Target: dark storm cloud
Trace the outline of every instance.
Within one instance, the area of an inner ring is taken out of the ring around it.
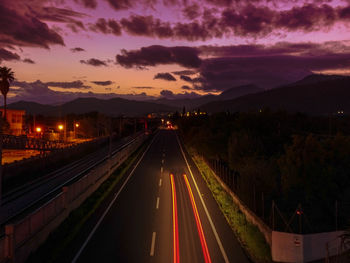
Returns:
[[[48,27],[48,25],[39,19],[28,9],[26,13],[26,6],[21,4],[21,2],[15,3],[9,0],[4,0],[0,2],[0,43],[23,46],[35,46],[47,48],[52,44],[64,45],[63,38],[56,32]]]
[[[209,56],[222,57],[240,57],[244,56],[249,57],[283,55],[313,56],[322,55],[345,54],[350,53],[350,46],[344,42],[340,41],[329,41],[322,43],[300,42],[301,43],[278,42],[273,45],[260,45],[256,44],[225,46],[200,46],[199,48],[202,54]]]
[[[144,47],[138,50],[134,50],[128,51],[123,49],[120,54],[116,56],[116,62],[125,68],[129,68],[133,67],[142,68],[149,66],[153,66],[165,64],[177,64],[184,67],[191,68],[197,68],[201,65],[201,60],[199,56],[200,51],[196,48],[182,46],[170,47],[155,45],[154,46]]]
[[[72,48],[70,49],[71,51],[72,52],[74,53],[81,52],[87,51],[85,49],[78,47],[74,48]]]
[[[196,3],[191,4],[193,5],[189,5],[183,8],[182,12],[184,17],[190,20],[196,19],[197,18],[201,15],[201,11],[199,5]]]
[[[97,1],[95,0],[74,0],[74,1],[83,5],[84,7],[89,8],[95,9],[97,6]]]
[[[108,80],[110,81],[92,81],[92,83],[93,83],[100,86],[107,86],[112,84],[115,82]]]
[[[193,75],[197,73],[196,71],[188,70],[181,70],[183,71],[178,71],[172,72],[173,74],[178,75],[187,75],[185,76],[189,75]]]
[[[112,7],[117,11],[122,10],[128,9],[134,6],[134,1],[130,0],[106,0],[110,5]]]
[[[132,35],[141,36],[155,37],[162,38],[170,38],[174,36],[174,33],[169,22],[163,22],[159,19],[156,19],[152,16],[131,15],[130,17],[121,19],[120,23],[124,31]]]
[[[79,81],[65,82],[50,82],[42,83],[48,86],[55,87],[57,87],[65,89],[73,89],[71,88],[80,89],[89,89],[92,87],[84,85],[84,83],[82,81],[78,80]]]
[[[261,87],[270,88],[296,81],[310,74],[314,71],[331,70],[350,68],[350,53],[339,55],[303,56],[276,55],[272,56],[246,57],[224,57],[209,59],[204,61],[201,68],[200,73],[202,81],[201,85],[196,86],[196,89],[221,91],[235,86],[249,84],[253,83]]]
[[[34,15],[39,19],[41,20],[55,22],[77,23],[77,25],[83,28],[83,26],[80,21],[79,21],[74,18],[82,18],[86,17],[86,15],[82,13],[74,11],[74,10],[62,8],[59,8],[51,6],[52,7],[43,7],[35,9],[31,9],[33,14]]]
[[[162,90],[160,93],[161,97],[168,99],[184,99],[197,98],[201,96],[195,92],[188,92],[180,93],[176,94],[174,93],[170,90]]]
[[[27,58],[23,60],[24,63],[33,64],[35,64],[35,62],[31,59]]]
[[[160,79],[168,81],[176,81],[176,78],[172,75],[169,73],[157,73],[154,77],[154,79]]]
[[[184,75],[180,75],[180,79],[190,83],[194,82],[193,81],[191,77]]]
[[[20,60],[20,56],[18,54],[14,53],[11,52],[3,48],[0,48],[0,64],[4,59],[5,61],[18,60],[16,61]]]
[[[84,60],[80,60],[80,63],[93,66],[97,67],[102,66],[107,66],[107,63],[106,62],[95,58],[90,58],[92,59]]]
[[[91,24],[89,28],[93,31],[96,32],[100,32],[104,34],[113,34],[117,36],[120,36],[121,34],[121,27],[119,23],[115,20],[111,19],[107,20],[103,18],[99,18],[96,22],[95,24]]]
[[[185,5],[182,11],[185,18],[190,19],[192,22],[171,22],[163,21],[150,15],[146,16],[132,14],[131,16],[122,18],[119,22],[114,20],[116,29],[114,34],[119,35],[123,31],[131,35],[158,38],[165,38],[192,41],[203,41],[214,38],[222,38],[223,36],[258,37],[263,37],[275,31],[293,32],[296,31],[308,32],[321,30],[325,31],[331,28],[336,22],[341,21],[345,22],[350,20],[350,7],[334,7],[323,3],[323,1],[315,3],[307,3],[287,9],[272,9],[271,7],[262,5],[253,5],[254,1],[242,4],[238,9],[234,5],[219,9],[211,8],[204,8],[203,15],[197,2]],[[90,28],[96,32],[111,33],[106,20],[101,18]]]

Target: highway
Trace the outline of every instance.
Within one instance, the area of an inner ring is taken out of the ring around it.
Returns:
[[[218,206],[194,164],[188,157],[186,159],[175,131],[167,130],[161,130],[154,138],[131,172],[119,186],[113,195],[105,206],[104,211],[94,218],[92,223],[82,231],[71,247],[69,252],[65,253],[67,262],[111,262],[223,262],[234,262],[245,263],[249,261],[226,221]]]
[[[3,226],[8,222],[24,215],[22,214],[31,211],[51,198],[61,191],[63,186],[71,183],[77,180],[87,172],[100,163],[106,160],[109,156],[109,145],[108,145],[88,155],[57,170],[42,177],[35,181],[26,184],[3,195],[2,203],[0,207],[0,225]],[[111,154],[113,154],[133,141],[134,136],[129,136],[112,143],[111,148]],[[3,231],[3,228],[0,229],[0,235]]]

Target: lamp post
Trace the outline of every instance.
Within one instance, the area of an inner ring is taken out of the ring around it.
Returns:
[[[60,124],[59,123],[58,128],[60,132],[60,135],[63,129],[64,129],[64,125]]]
[[[80,124],[79,123],[75,123],[74,126],[74,138],[76,139],[77,138],[76,133],[76,129],[79,128]]]
[[[36,131],[38,139],[39,138],[41,138],[41,134],[42,130],[41,127],[36,127],[35,131]]]

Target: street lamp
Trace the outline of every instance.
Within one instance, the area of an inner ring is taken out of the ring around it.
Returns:
[[[36,127],[36,132],[39,133],[42,131],[41,127]]]
[[[66,137],[65,139],[66,135],[65,126],[61,124],[60,125],[59,123],[58,128],[61,133],[64,129],[64,135],[63,140],[65,143],[66,139],[65,141]]]
[[[75,123],[74,128],[74,137],[76,140],[76,129],[81,125],[79,123]]]

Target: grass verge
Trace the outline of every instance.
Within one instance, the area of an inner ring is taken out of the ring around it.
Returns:
[[[246,250],[250,257],[255,262],[272,262],[270,248],[268,244],[267,244],[263,235],[256,226],[247,221],[245,216],[239,209],[237,205],[233,202],[232,198],[222,187],[218,181],[217,181],[213,172],[196,152],[192,147],[187,150],[212,193],[226,219],[229,224],[245,250]]]
[[[37,251],[30,255],[27,262],[31,263],[44,262],[61,262],[65,261],[63,251],[65,251],[77,235],[87,221],[96,211],[100,205],[111,192],[126,172],[130,169],[132,165],[143,152],[147,146],[150,139],[148,139],[145,143],[126,160],[105,182],[103,182],[97,190],[81,204],[78,208],[71,212],[67,219],[64,220],[58,228],[51,233],[45,243],[39,247]]]

